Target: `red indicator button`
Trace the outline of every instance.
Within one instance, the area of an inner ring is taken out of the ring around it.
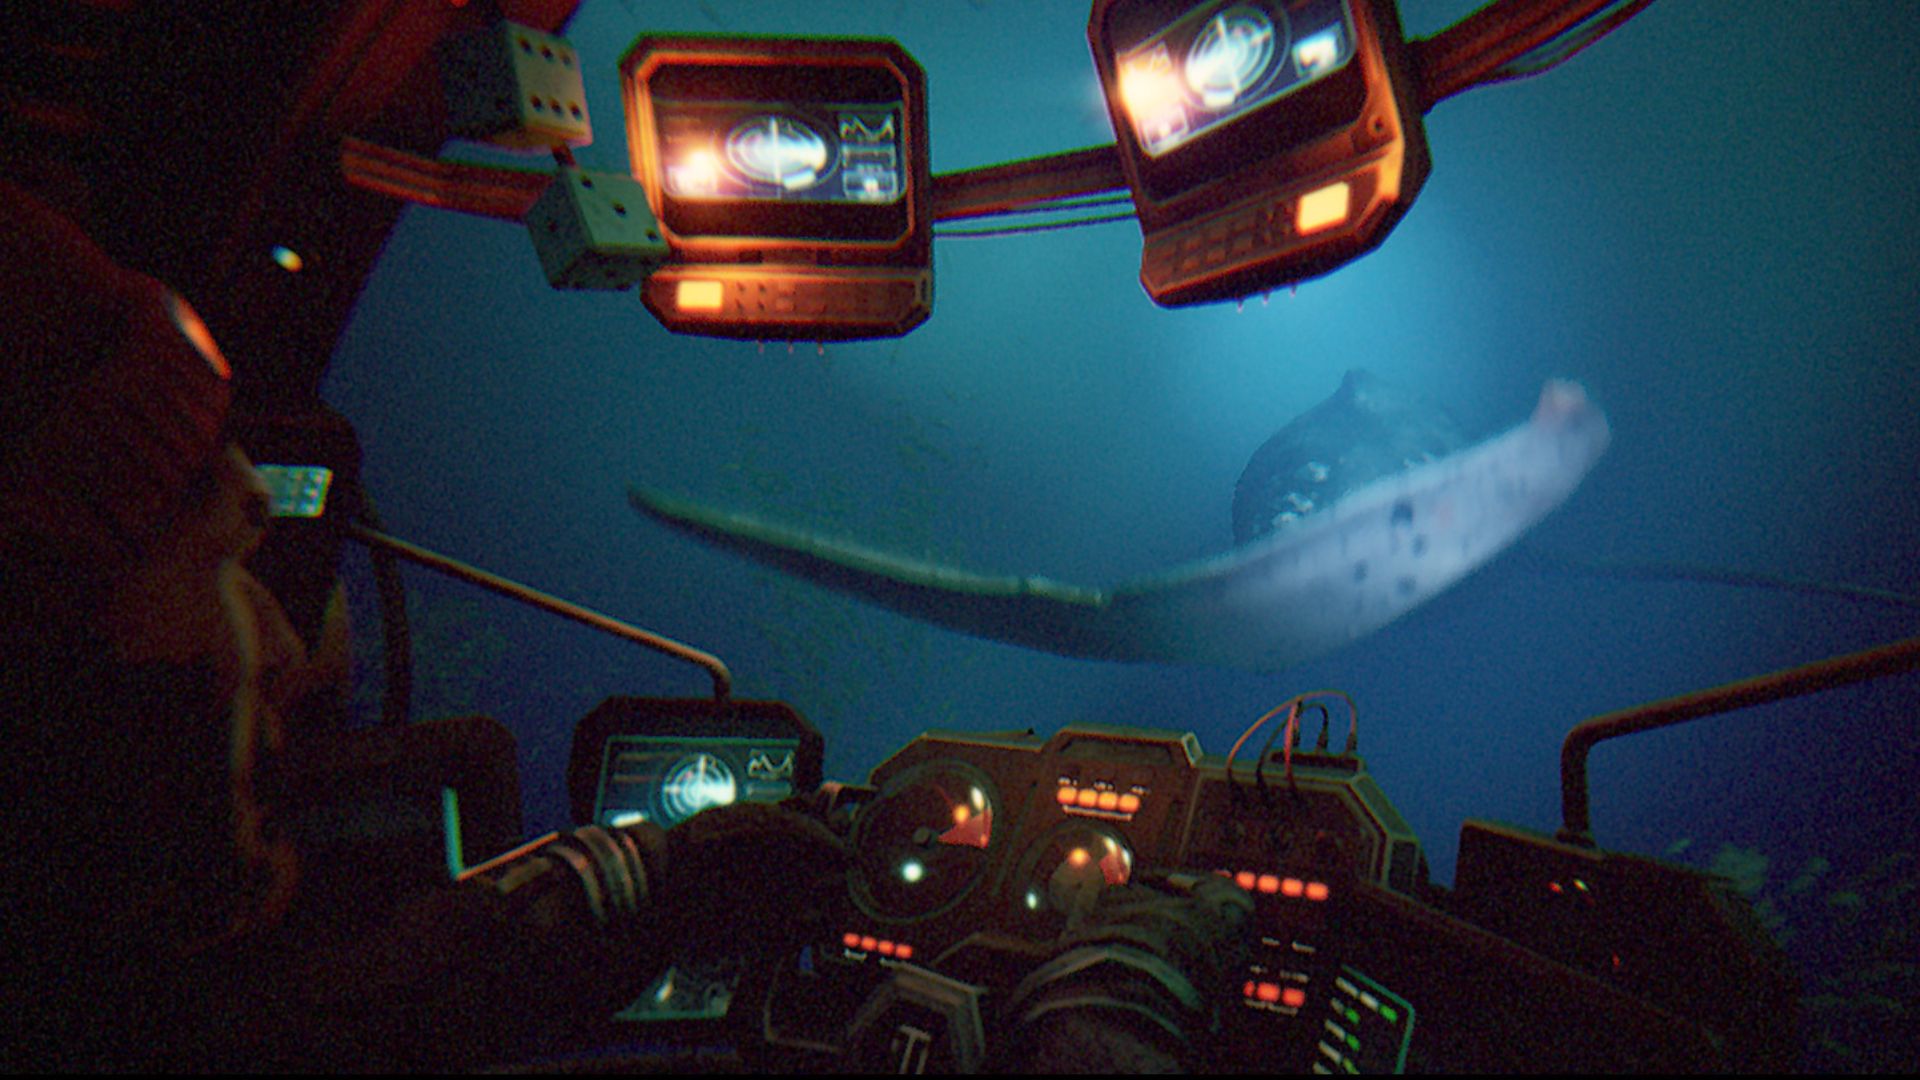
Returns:
[[[1324,883],[1316,882],[1308,882],[1305,887],[1305,898],[1312,901],[1326,901],[1329,896],[1329,889]]]
[[[1243,889],[1249,891],[1253,891],[1256,886],[1256,877],[1251,871],[1241,871],[1235,875],[1234,879],[1236,884]]]
[[[1287,987],[1281,994],[1281,1003],[1290,1007],[1298,1008],[1304,1005],[1306,1000],[1306,994],[1304,990],[1296,987]]]
[[[1276,875],[1266,874],[1259,876],[1257,880],[1257,890],[1264,894],[1273,894],[1279,892],[1281,885],[1280,879]]]
[[[1281,1000],[1281,989],[1277,984],[1262,982],[1256,987],[1256,997],[1262,1002],[1274,1003]]]
[[[908,944],[898,944],[896,948],[895,954],[897,958],[903,960],[910,959],[913,954],[913,949]]]
[[[1296,898],[1303,895],[1305,888],[1304,882],[1296,878],[1286,878],[1281,883],[1281,894],[1287,896]]]
[[[860,935],[850,932],[843,935],[842,940],[843,944],[848,948],[858,948],[860,941]]]
[[[860,943],[859,947],[864,951],[876,951],[878,943],[876,938],[871,936],[864,936],[860,938]]]
[[[878,944],[878,951],[884,956],[894,956],[896,950],[895,943],[889,940],[881,940]]]

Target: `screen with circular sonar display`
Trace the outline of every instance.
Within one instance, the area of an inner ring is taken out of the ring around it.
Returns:
[[[1291,94],[1343,67],[1353,56],[1354,38],[1346,0],[1306,0],[1289,4],[1240,0],[1197,5],[1116,55],[1115,65],[1122,98],[1142,151],[1150,157],[1162,156],[1245,114]]]
[[[655,101],[661,131],[666,194],[684,200],[751,200],[866,205],[895,203],[903,194],[900,108],[894,104],[812,104],[775,110],[760,102]]]
[[[778,802],[792,795],[797,740],[742,737],[677,737],[613,736],[606,740],[594,820],[601,825],[616,827],[646,821],[668,828],[708,808],[739,802]]]

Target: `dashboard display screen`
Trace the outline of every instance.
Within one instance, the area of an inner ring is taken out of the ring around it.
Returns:
[[[594,823],[615,828],[644,821],[668,828],[706,809],[741,802],[779,802],[794,794],[797,739],[750,737],[675,737],[612,735],[605,742],[593,815]]]
[[[904,189],[901,109],[898,104],[818,104],[772,107],[760,102],[720,102],[654,100],[662,137],[665,191],[670,197],[692,200],[736,199],[837,204],[891,204],[901,199]]]
[[[1142,151],[1150,158],[1160,157],[1219,127],[1289,95],[1343,68],[1354,55],[1354,34],[1347,0],[1231,0],[1196,5],[1116,54],[1115,64],[1121,95]]]
[[[270,492],[270,514],[274,517],[316,518],[324,515],[327,497],[333,477],[332,469],[322,466],[300,466],[269,464],[257,464],[255,469],[266,482]]]

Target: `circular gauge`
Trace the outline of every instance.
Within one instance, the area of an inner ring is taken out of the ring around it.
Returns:
[[[979,882],[986,870],[996,800],[990,781],[976,769],[959,762],[932,762],[907,770],[887,783],[875,801],[862,811],[852,839],[858,858],[853,890],[856,901],[873,917],[899,920],[920,919],[942,912],[962,900]]]
[[[1286,47],[1284,24],[1278,27],[1265,11],[1245,4],[1226,7],[1210,17],[1188,48],[1184,69],[1186,84],[1206,108],[1218,111],[1234,104],[1251,88],[1257,85],[1271,68],[1276,53],[1283,53]]]
[[[1022,910],[1037,915],[1065,916],[1071,923],[1088,912],[1104,888],[1126,884],[1132,876],[1133,854],[1123,838],[1104,826],[1070,822],[1047,836],[1023,859],[1015,881],[1016,899]]]
[[[711,807],[731,804],[737,798],[737,783],[732,769],[722,759],[701,751],[683,756],[670,767],[660,788],[660,801],[664,826],[669,827]]]
[[[816,185],[827,171],[830,158],[827,140],[806,123],[793,117],[774,114],[760,114],[739,122],[727,133],[724,152],[731,167],[741,175],[755,182],[777,187],[784,191],[803,191]]]

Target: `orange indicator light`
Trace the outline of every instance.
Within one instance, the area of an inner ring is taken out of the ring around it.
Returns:
[[[1259,1000],[1270,1003],[1278,1002],[1281,998],[1281,989],[1277,984],[1262,982],[1257,985],[1256,995]]]
[[[862,936],[860,939],[860,948],[864,951],[876,951],[878,944],[877,939],[871,936]]]
[[[1280,884],[1280,890],[1283,895],[1296,898],[1302,896],[1305,890],[1305,884],[1298,878],[1286,878]]]
[[[1329,896],[1329,889],[1324,883],[1316,882],[1308,882],[1305,887],[1305,898],[1312,901],[1325,901]]]
[[[722,283],[716,280],[689,280],[681,280],[677,285],[676,302],[679,310],[719,311],[723,305],[724,293]]]
[[[1084,867],[1090,861],[1090,856],[1086,849],[1076,847],[1068,853],[1068,863],[1075,868]]]
[[[1097,805],[1100,793],[1093,789],[1089,788],[1080,790],[1077,799],[1078,806],[1090,809]]]
[[[860,941],[860,937],[857,933],[848,932],[842,936],[843,945],[849,948],[858,948]]]
[[[220,350],[208,327],[189,303],[182,297],[169,291],[164,291],[164,300],[170,316],[176,327],[198,352],[202,358],[223,382],[231,379],[230,365]]]
[[[1249,891],[1253,891],[1256,885],[1256,877],[1251,871],[1241,871],[1235,875],[1234,879],[1236,884],[1243,889]]]
[[[1303,236],[1337,225],[1345,221],[1348,215],[1350,187],[1346,181],[1338,181],[1302,196],[1298,204],[1296,214],[1296,231]]]
[[[889,940],[881,940],[878,944],[878,951],[884,956],[891,956],[895,954],[896,950],[895,943]]]
[[[963,804],[955,807],[953,811],[953,819],[956,824],[963,824],[971,817],[971,808]]]
[[[1256,990],[1256,985],[1254,981],[1250,980],[1243,985],[1243,996],[1251,998],[1255,996]]]
[[[1107,811],[1115,810],[1119,803],[1119,796],[1112,791],[1099,792],[1097,803],[1099,809]]]
[[[1078,790],[1070,785],[1062,785],[1057,791],[1056,800],[1063,805],[1073,805],[1078,797]]]
[[[1154,54],[1130,64],[1121,74],[1119,81],[1122,100],[1130,116],[1142,126],[1179,105],[1180,97],[1179,82],[1164,54]]]
[[[1277,876],[1269,874],[1263,874],[1258,877],[1257,882],[1258,891],[1265,894],[1273,894],[1279,892],[1281,883]]]
[[[1138,794],[1127,793],[1119,796],[1118,801],[1118,809],[1123,812],[1131,814],[1139,810],[1141,805],[1141,798]]]
[[[1280,1000],[1282,1004],[1296,1008],[1303,1006],[1306,1000],[1306,994],[1304,990],[1296,987],[1288,987],[1283,990]]]
[[[897,945],[895,953],[897,958],[903,960],[910,959],[913,953],[911,946],[903,943]]]

